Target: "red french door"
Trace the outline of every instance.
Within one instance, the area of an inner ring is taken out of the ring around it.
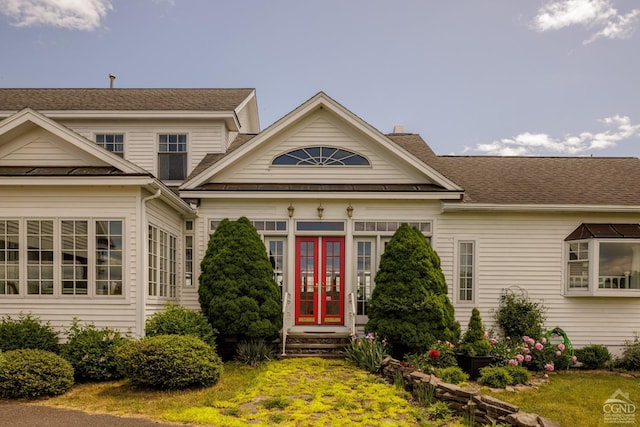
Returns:
[[[342,281],[344,274],[344,237],[296,237],[296,324],[333,325],[344,323],[344,285]]]

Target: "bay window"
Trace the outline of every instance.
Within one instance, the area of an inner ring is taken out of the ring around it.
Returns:
[[[566,239],[567,257],[567,295],[616,296],[640,296],[640,224],[583,224]]]

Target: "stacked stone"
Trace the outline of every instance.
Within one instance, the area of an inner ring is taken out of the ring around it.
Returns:
[[[396,383],[401,377],[406,390],[412,392],[413,396],[417,399],[416,391],[420,388],[421,383],[434,388],[434,398],[447,403],[459,416],[463,416],[473,420],[477,426],[498,423],[503,423],[520,427],[561,427],[558,423],[535,414],[521,412],[519,407],[489,396],[480,395],[478,391],[464,389],[456,385],[440,381],[437,377],[407,366],[403,363],[388,356],[383,362],[382,376],[391,383]]]

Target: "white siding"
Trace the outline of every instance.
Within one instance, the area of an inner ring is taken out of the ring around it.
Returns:
[[[48,132],[41,129],[37,129],[19,137],[8,143],[0,147],[0,166],[102,166],[107,165],[102,161],[97,159],[67,142],[62,140]],[[42,159],[46,159],[44,165]]]
[[[123,133],[125,137],[124,147],[125,153],[123,157],[157,176],[158,133],[184,133],[188,135],[188,168],[187,175],[197,166],[207,153],[218,153],[222,152],[226,143],[223,139],[225,125],[223,121],[185,120],[165,119],[167,120],[120,120],[116,123],[109,121],[86,121],[60,122],[94,142],[96,133]]]
[[[124,223],[124,269],[123,273],[124,283],[123,296],[104,297],[66,296],[55,296],[25,297],[0,296],[0,312],[4,315],[16,316],[20,313],[33,313],[59,330],[67,329],[75,316],[84,322],[94,322],[98,327],[109,326],[134,333],[136,329],[136,306],[138,271],[137,209],[139,197],[137,190],[129,188],[103,188],[97,192],[95,188],[83,187],[63,188],[3,187],[0,208],[0,218],[20,219],[24,218],[45,219],[122,219]]]
[[[532,301],[543,303],[547,310],[546,328],[550,329],[559,327],[566,331],[575,348],[593,343],[607,345],[615,352],[625,340],[632,339],[640,323],[640,299],[619,297],[569,297],[563,295],[564,277],[564,238],[583,222],[637,222],[637,217],[546,214],[459,214],[447,213],[440,218],[436,231],[435,247],[441,258],[448,284],[453,284],[454,272],[454,238],[465,239],[475,239],[477,256],[476,299],[474,303],[456,303],[456,316],[465,330],[473,306],[478,307],[486,325],[491,328],[494,323],[492,310],[497,308],[500,296],[504,289],[519,287],[525,290]],[[450,286],[455,292],[456,286]]]
[[[425,176],[402,161],[389,151],[378,145],[373,143],[366,137],[325,112],[319,111],[294,126],[289,130],[273,139],[245,157],[228,170],[222,172],[215,177],[216,182],[253,182],[257,181],[277,183],[292,182],[317,183],[381,183],[385,184],[426,182]],[[276,156],[298,148],[311,146],[327,146],[343,148],[365,156],[370,162],[371,166],[303,167],[271,166],[271,162]]]

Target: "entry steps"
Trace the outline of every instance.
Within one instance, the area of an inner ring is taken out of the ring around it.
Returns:
[[[283,358],[308,357],[335,358],[345,358],[344,349],[351,341],[351,336],[349,333],[335,332],[289,332],[286,336],[285,354],[279,357]]]

